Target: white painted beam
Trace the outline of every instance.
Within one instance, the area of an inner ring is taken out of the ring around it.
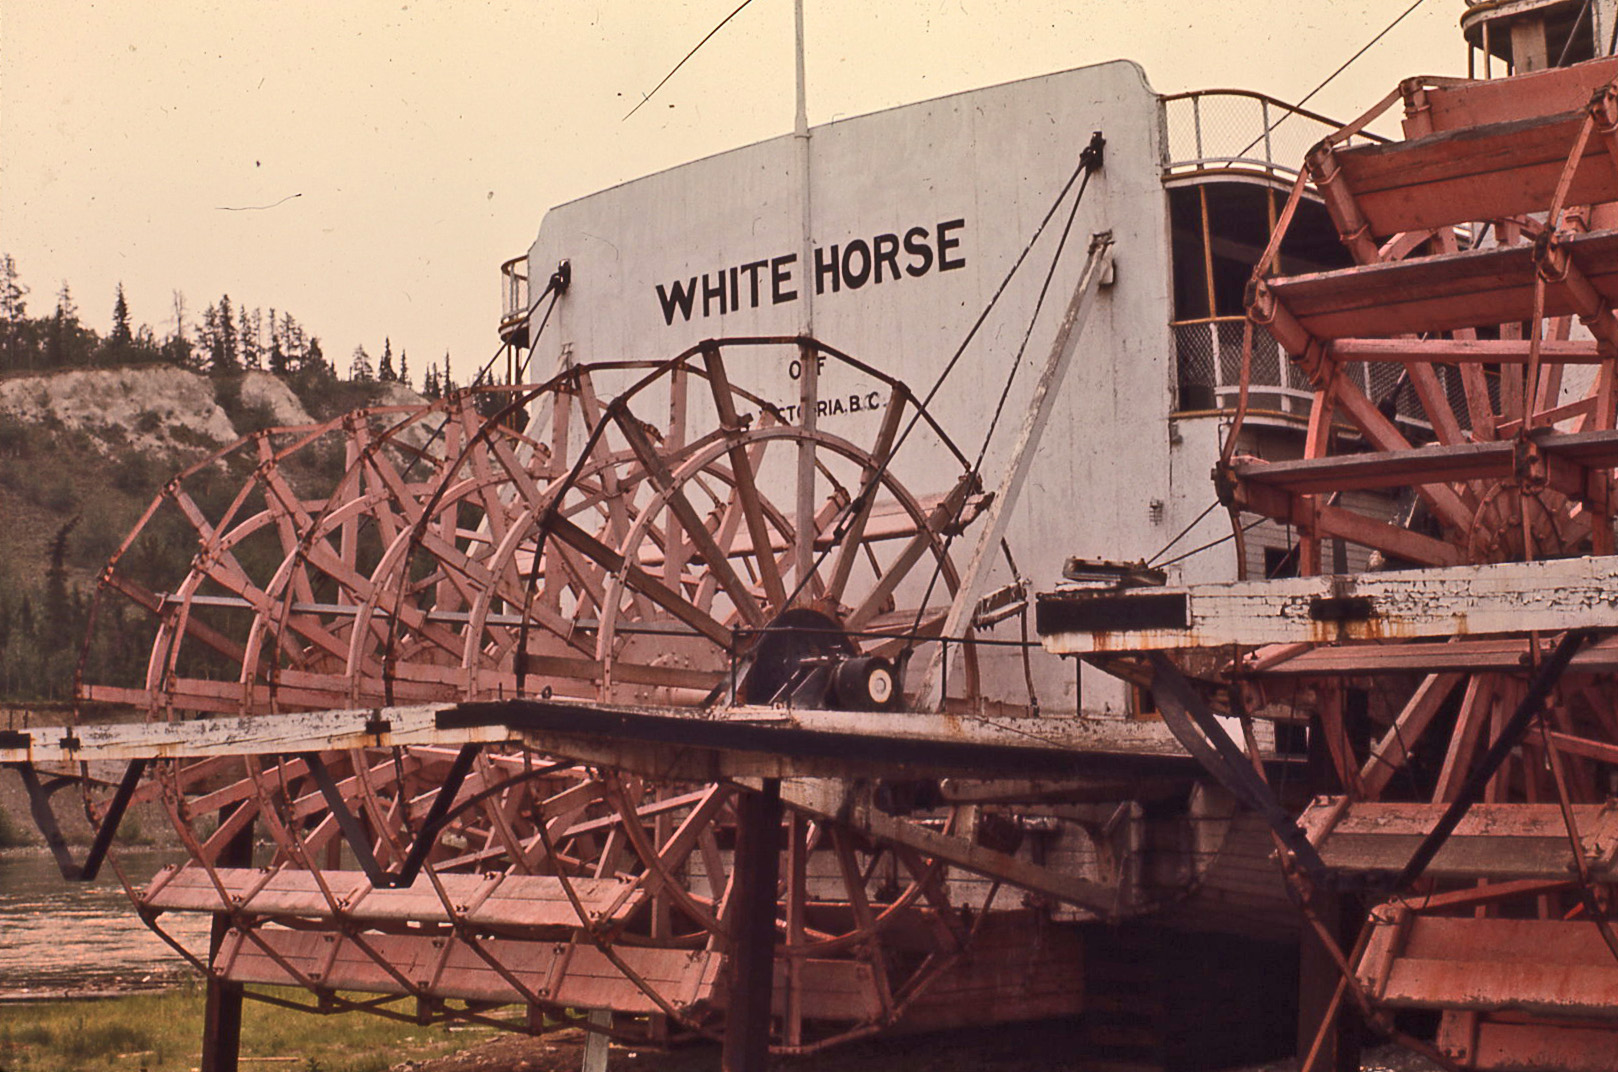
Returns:
[[[954,598],[941,631],[943,637],[958,641],[966,639],[991,560],[997,556],[1045,429],[1083,333],[1098,290],[1113,262],[1113,239],[1110,231],[1092,235],[1087,262],[1070,300],[1012,448],[1011,456],[986,512],[988,517],[980,521],[971,557],[961,575]],[[929,660],[918,692],[922,709],[940,710],[947,701],[943,686],[945,662],[961,649],[940,644]]]
[[[1608,556],[1215,584],[1181,589],[1155,589],[1123,593],[1047,593],[1040,596],[1040,633],[1046,650],[1060,654],[1085,654],[1230,645],[1471,636],[1585,628],[1618,628],[1618,557]],[[1165,597],[1184,599],[1183,624],[1148,627],[1131,613],[1153,598],[1165,607]],[[1108,621],[1133,623],[1130,627],[1108,628]],[[1085,619],[1081,628],[1070,624],[1076,615]]]
[[[178,722],[145,722],[19,727],[0,737],[0,763],[70,764],[95,760],[163,759],[229,755],[276,754],[365,747],[424,746],[455,747],[468,743],[520,742],[547,754],[694,780],[752,776],[822,776],[910,768],[910,753],[929,744],[1047,752],[1060,764],[1063,756],[1184,757],[1184,752],[1161,723],[1056,717],[1008,718],[949,714],[820,711],[751,707],[721,709],[609,707],[575,701],[512,703],[508,721],[502,721],[501,704],[476,705],[476,725],[439,725],[441,713],[466,711],[457,704],[213,718]],[[852,744],[846,754],[815,745],[814,738]],[[725,728],[744,727],[755,732],[743,739]],[[388,723],[385,733],[368,732],[377,719]],[[912,765],[923,769],[930,762],[917,752]],[[543,719],[523,718],[523,711],[546,715]]]

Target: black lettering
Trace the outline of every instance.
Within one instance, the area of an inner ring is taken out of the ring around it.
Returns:
[[[864,285],[871,273],[871,255],[869,245],[862,239],[857,239],[848,243],[844,251],[841,263],[843,278],[850,289],[858,289]],[[851,265],[857,251],[859,258],[859,269],[856,273]],[[833,246],[834,255],[837,247]]]
[[[867,409],[872,410],[879,409],[881,402],[880,393],[872,391],[866,397],[865,404]]]
[[[772,304],[779,304],[796,300],[798,296],[796,290],[786,290],[786,285],[792,281],[792,273],[786,268],[797,261],[797,254],[787,254],[770,260],[772,292]]]
[[[828,401],[823,399],[817,401],[816,411],[818,416],[823,417],[828,414]]]
[[[849,412],[858,412],[862,409],[859,395],[849,395],[848,406]]]
[[[899,242],[897,235],[890,233],[875,236],[872,243],[874,268],[873,283],[880,284],[883,280],[883,264],[887,265],[892,278],[899,279],[900,273],[897,261]]]
[[[721,269],[717,284],[710,283],[708,274],[704,272],[702,293],[703,301],[703,317],[710,316],[710,304],[713,299],[717,299],[720,316],[726,312],[726,299],[725,274]]]
[[[938,268],[941,272],[965,267],[966,261],[965,256],[952,260],[948,257],[950,251],[960,246],[960,238],[948,238],[948,232],[964,227],[964,218],[939,223],[937,228]]]
[[[666,325],[671,325],[676,308],[680,311],[683,320],[690,321],[697,282],[696,277],[692,277],[684,284],[677,280],[671,284],[672,294],[661,284],[657,284],[656,289],[665,319]]]
[[[816,248],[814,252],[815,268],[815,291],[817,295],[825,292],[825,278],[829,274],[831,278],[831,290],[835,293],[841,289],[841,280],[839,272],[839,246],[834,243],[828,251],[822,248]]]
[[[730,285],[730,308],[733,310],[740,310],[740,305],[738,283],[739,270],[736,266],[729,269]]]
[[[750,287],[750,308],[758,308],[760,288],[759,283],[759,271],[768,265],[767,261],[761,260],[742,265],[740,270],[748,275]]]
[[[789,364],[789,377],[794,380],[798,380],[802,374],[802,362],[798,359],[792,359]]]
[[[931,270],[933,263],[933,251],[927,241],[929,237],[929,228],[916,226],[906,232],[904,239],[905,252],[915,259],[905,266],[906,273],[913,277],[919,277]]]

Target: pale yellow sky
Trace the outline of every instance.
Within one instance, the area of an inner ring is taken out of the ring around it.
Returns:
[[[430,2],[418,0],[148,0],[0,0],[0,249],[15,256],[35,314],[50,310],[61,280],[70,281],[84,321],[104,331],[120,279],[136,320],[168,332],[172,289],[184,291],[193,317],[225,292],[236,304],[288,310],[318,335],[340,369],[357,342],[377,354],[387,334],[417,372],[448,349],[462,378],[497,350],[498,263],[527,249],[548,206],[639,175],[790,130],[793,113],[791,0],[754,0],[637,115],[622,117],[737,0]],[[809,112],[811,123],[1118,57],[1138,60],[1158,91],[1237,86],[1295,101],[1408,6],[1409,0],[1166,3],[1143,0],[807,0]],[[1457,28],[1462,0],[1429,0],[1309,105],[1347,120],[1409,74],[1464,74],[1466,58]]]

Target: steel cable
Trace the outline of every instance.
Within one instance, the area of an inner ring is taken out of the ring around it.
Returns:
[[[1091,176],[1099,166],[1098,160],[1092,164],[1087,153],[1081,160],[1077,174],[1082,173],[1083,177],[1044,277],[1025,331],[1019,344],[976,457],[969,471],[974,479],[980,477],[984,462],[1006,402],[1017,377],[1023,358],[1064,252]],[[943,553],[936,558],[932,574],[917,607],[916,618],[912,625],[912,631],[919,631],[926,607],[941,576],[958,531],[951,531],[945,538]],[[934,391],[942,386],[942,376]]]
[[[861,483],[859,494],[852,497],[839,513],[826,547],[816,557],[811,568],[798,581],[784,603],[789,607],[798,597],[847,532],[847,527],[863,508],[866,497],[874,493],[895,457],[957,366],[977,334],[1008,288],[1074,186],[1091,168],[1081,153],[1081,160],[1067,179],[1023,249],[1012,264],[985,306],[966,333],[924,397],[916,402],[917,408],[877,466]]]

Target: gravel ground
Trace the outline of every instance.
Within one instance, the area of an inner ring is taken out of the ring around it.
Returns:
[[[1072,1051],[1071,1027],[1060,1024],[1038,1024],[937,1035],[891,1038],[841,1047],[821,1056],[780,1060],[773,1066],[781,1072],[1054,1072],[1148,1072],[1150,1066],[1092,1060]],[[516,1036],[496,1039],[453,1055],[426,1062],[403,1062],[390,1072],[576,1072],[582,1066],[583,1032],[570,1028],[539,1038]],[[609,1072],[715,1072],[719,1067],[719,1051],[714,1045],[695,1045],[664,1052],[613,1046],[609,1059]],[[1364,1072],[1438,1072],[1437,1066],[1394,1045],[1369,1048],[1362,1065]],[[1229,1072],[1299,1072],[1300,1061],[1294,1059],[1233,1070]]]

